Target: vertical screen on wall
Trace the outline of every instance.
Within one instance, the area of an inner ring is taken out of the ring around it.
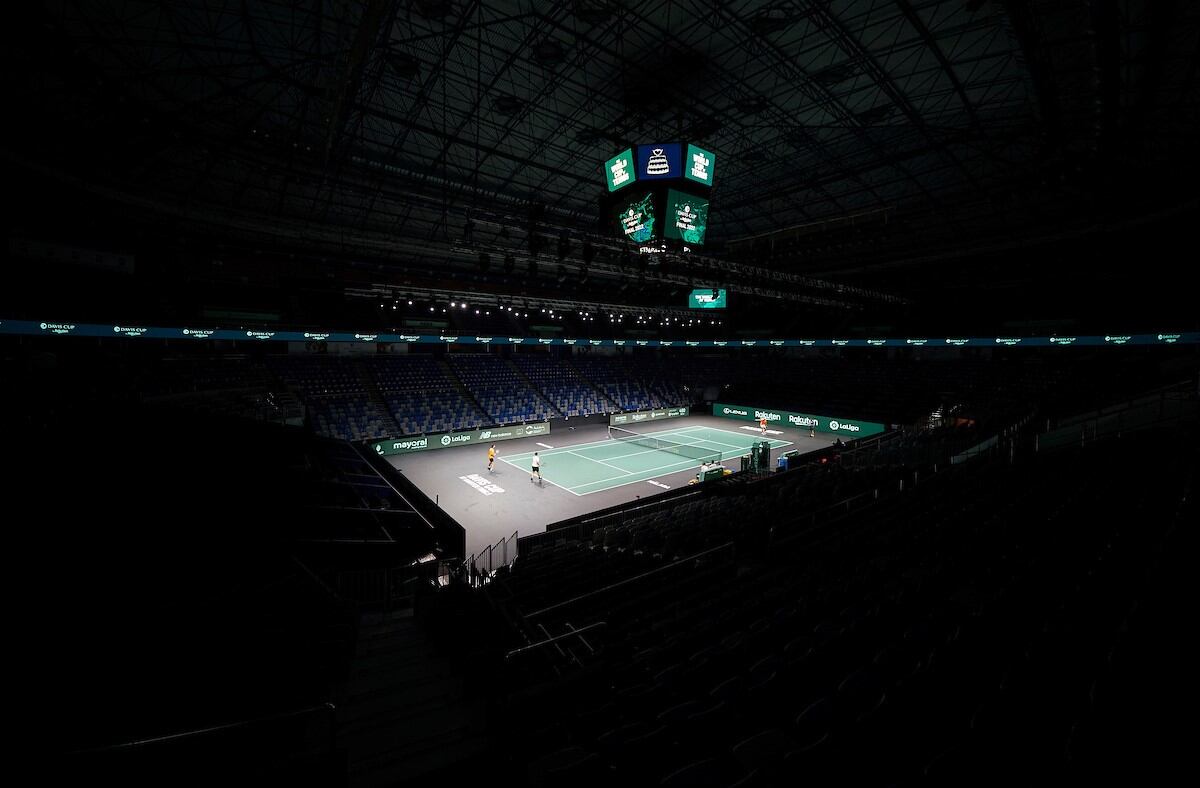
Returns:
[[[634,182],[635,172],[632,149],[627,149],[605,162],[605,173],[609,192],[615,191]]]
[[[658,230],[658,223],[653,192],[648,191],[617,203],[615,212],[618,226],[624,238],[633,243],[644,243],[654,239]]]
[[[687,244],[695,246],[703,245],[707,226],[709,200],[672,189],[668,189],[665,214],[664,237],[671,239],[679,239]]]
[[[704,289],[694,289],[689,295],[688,307],[694,309],[724,309],[727,305],[727,291],[724,289],[720,289],[702,288]]]
[[[637,180],[676,179],[682,176],[681,156],[680,145],[676,143],[663,143],[659,144],[637,146]]]

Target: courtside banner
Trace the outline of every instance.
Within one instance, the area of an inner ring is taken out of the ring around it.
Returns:
[[[665,419],[677,418],[689,415],[689,407],[675,407],[669,408],[656,409],[645,411],[638,411],[615,414],[610,414],[610,426],[616,426],[632,424],[647,421],[655,421]]]
[[[528,437],[549,435],[551,426],[549,421],[518,425],[512,425],[478,430],[415,436],[377,441],[370,443],[371,449],[381,456],[403,454],[469,444],[490,443]]]
[[[740,405],[732,405],[716,402],[713,406],[713,415],[728,418],[756,422],[765,417],[769,425],[780,425],[806,429],[811,428],[823,433],[836,434],[842,437],[861,438],[885,432],[885,425],[856,419],[849,419]]]

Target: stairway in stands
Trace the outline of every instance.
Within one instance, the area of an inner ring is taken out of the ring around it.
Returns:
[[[444,358],[437,361],[438,366],[446,378],[462,396],[466,401],[470,403],[483,418],[485,424],[491,424],[495,421],[493,416],[484,408],[471,391],[458,376],[451,365]]]
[[[395,419],[387,403],[380,390],[370,367],[363,359],[354,366],[355,372],[369,400],[374,407],[381,420],[385,423],[390,435],[401,435],[402,431]]]
[[[616,403],[593,381],[587,376],[573,363],[569,360],[564,361],[579,379],[585,382],[599,397],[601,402],[605,403],[610,411],[617,411],[621,410],[620,406]]]
[[[465,692],[462,680],[451,664],[434,650],[408,609],[388,614],[364,614],[345,695],[337,704],[339,745],[347,751],[348,786],[387,786],[415,784],[431,777],[442,777],[448,765],[475,762],[489,747],[483,732],[483,704],[478,698]]]
[[[518,378],[542,399],[553,414],[558,417],[565,417],[566,414],[562,412],[548,396],[509,359],[505,362]]]

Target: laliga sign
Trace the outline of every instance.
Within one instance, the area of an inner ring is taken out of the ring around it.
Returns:
[[[829,427],[831,431],[837,431],[839,430],[852,432],[856,432],[860,431],[860,427],[854,424],[840,423],[834,419],[829,422]]]

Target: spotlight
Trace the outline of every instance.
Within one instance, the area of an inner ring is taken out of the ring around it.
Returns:
[[[460,304],[462,309],[467,309],[468,307],[468,305],[464,302]]]
[[[456,307],[456,302],[451,301],[450,306],[452,308]]]
[[[413,303],[413,301],[408,299],[407,304],[411,306]]]

